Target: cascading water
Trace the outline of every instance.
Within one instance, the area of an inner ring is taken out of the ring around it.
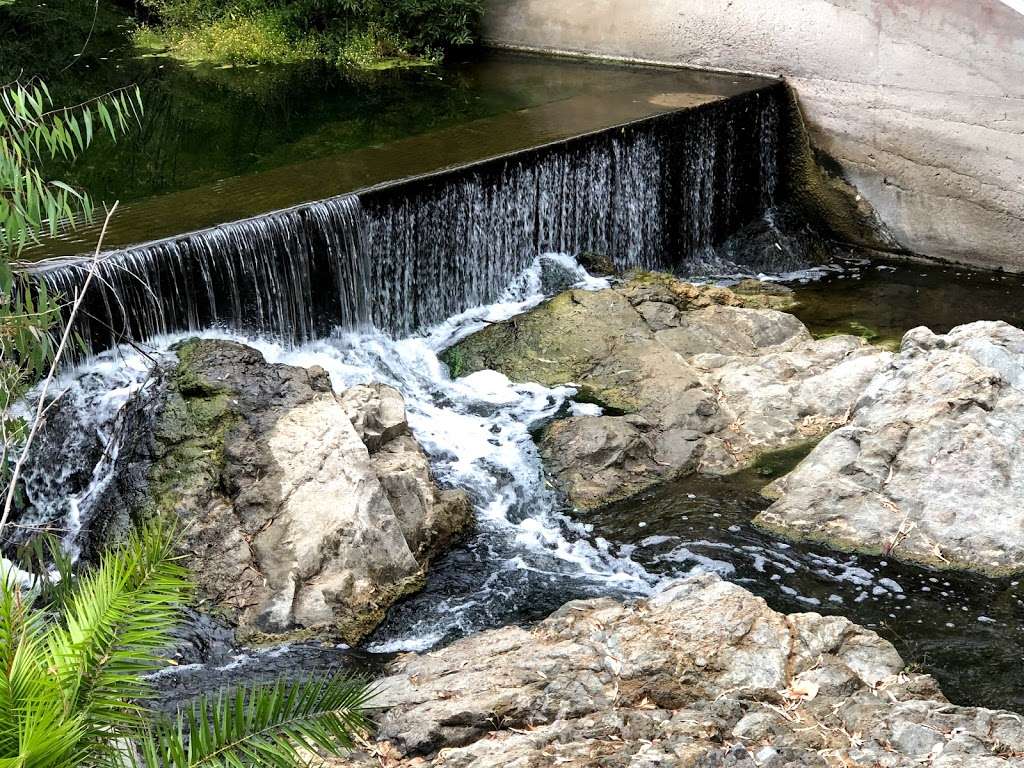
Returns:
[[[343,333],[295,347],[264,337],[242,337],[213,329],[203,335],[230,336],[260,350],[268,361],[326,368],[337,391],[358,383],[385,382],[399,389],[405,397],[411,429],[428,454],[438,483],[467,490],[476,509],[477,530],[471,543],[449,557],[447,572],[459,571],[458,588],[443,596],[430,591],[406,604],[379,634],[375,650],[423,648],[481,627],[498,625],[524,614],[533,615],[555,595],[644,594],[658,581],[602,540],[590,537],[585,527],[563,515],[554,493],[547,488],[530,430],[566,408],[589,408],[570,403],[575,390],[513,383],[500,374],[487,371],[453,380],[437,355],[458,338],[531,307],[543,299],[542,276],[546,269],[560,274],[562,282],[592,288],[606,287],[605,281],[592,279],[567,256],[550,255],[537,259],[511,283],[498,303],[469,310],[422,334],[398,340],[372,330]],[[156,360],[174,358],[169,349],[181,334],[153,338],[147,351],[123,347],[106,351],[58,382],[61,391],[59,424],[68,427],[45,431],[24,481],[29,513],[18,522],[60,530],[67,549],[75,556],[84,544],[78,535],[97,522],[89,519],[94,508],[109,512],[109,501],[101,497],[111,477],[125,428],[133,417],[131,396],[155,385],[149,374]]]
[[[226,326],[253,333],[284,334],[296,339],[314,338],[336,325],[353,328],[371,324],[367,258],[359,202],[355,197],[343,197],[204,230],[190,235],[108,254],[99,262],[94,285],[87,294],[78,328],[84,340],[94,351],[105,348],[120,340],[148,338],[177,331]],[[49,265],[38,273],[52,292],[73,297],[87,274],[89,263]]]
[[[215,327],[301,342],[323,337],[336,328],[353,330],[370,325],[398,337],[432,326],[469,308],[495,301],[512,279],[544,251],[609,255],[618,268],[658,268],[685,271],[746,222],[758,219],[775,203],[780,152],[779,117],[784,87],[776,86],[461,168],[248,219],[104,255],[78,323],[81,335],[94,352],[126,340]],[[85,279],[88,261],[42,263],[34,272],[53,292],[72,297]]]
[[[540,618],[570,599],[600,596],[633,597],[648,594],[663,582],[698,566],[735,578],[738,570],[773,571],[769,585],[805,606],[819,606],[833,597],[842,603],[892,593],[870,571],[815,555],[787,553],[785,545],[739,537],[736,544],[677,535],[643,536],[643,529],[617,530],[599,515],[586,525],[569,516],[547,484],[531,430],[565,411],[592,413],[596,406],[573,403],[573,388],[513,383],[499,373],[487,370],[454,380],[437,354],[465,335],[526,310],[543,300],[544,270],[561,276],[555,289],[574,282],[582,288],[602,289],[606,281],[590,278],[570,257],[551,254],[541,257],[514,279],[496,304],[477,306],[419,334],[399,339],[371,330],[336,334],[298,346],[263,336],[246,337],[220,330],[207,330],[202,335],[232,338],[259,349],[268,361],[328,370],[337,391],[359,383],[383,382],[398,388],[405,398],[410,427],[430,458],[434,474],[440,485],[466,489],[476,510],[477,529],[471,540],[433,563],[425,590],[393,608],[367,646],[373,651],[421,650],[486,627]],[[154,338],[146,351],[123,347],[103,353],[60,381],[68,431],[58,430],[39,452],[41,461],[29,466],[25,486],[32,516],[25,520],[60,530],[72,555],[85,545],[79,534],[98,522],[90,519],[94,506],[108,511],[110,499],[103,500],[121,443],[135,414],[129,405],[154,384],[148,373],[157,359],[174,357],[168,350],[181,334]],[[810,591],[799,579],[812,570],[821,584]],[[54,464],[63,468],[63,475],[52,474]]]

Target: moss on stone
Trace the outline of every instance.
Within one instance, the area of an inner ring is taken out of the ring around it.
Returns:
[[[636,308],[647,302],[669,303],[681,311],[692,311],[716,305],[741,306],[744,302],[730,290],[716,286],[697,286],[665,273],[637,271],[620,287],[599,291],[570,290],[560,294],[524,314],[489,326],[461,341],[442,354],[442,360],[448,364],[453,376],[463,376],[482,370],[495,370],[518,382],[534,382],[550,387],[570,384],[578,389],[575,400],[600,405],[607,415],[635,414],[642,408],[635,375],[604,366],[624,338],[653,337],[650,328]]]
[[[884,228],[872,207],[845,178],[840,163],[812,144],[795,91],[790,87],[785,129],[788,149],[784,178],[790,198],[811,220],[823,225],[840,239],[858,246],[885,251],[901,250]]]
[[[442,361],[448,366],[450,374],[452,378],[458,378],[462,376],[465,369],[465,363],[464,354],[461,348],[456,346],[450,348],[442,353],[440,357]]]
[[[166,403],[157,423],[155,435],[159,454],[150,471],[150,487],[154,513],[160,515],[178,513],[184,499],[205,493],[217,485],[225,465],[224,447],[227,434],[239,419],[231,403],[232,389],[206,378],[193,366],[193,354],[198,340],[188,340],[177,347],[178,364],[170,378]]]
[[[531,381],[547,386],[557,386],[578,380],[587,372],[591,360],[578,354],[579,340],[570,334],[593,320],[581,308],[575,291],[567,291],[540,305],[528,313],[487,327],[450,348],[441,356],[456,375],[463,376],[482,370],[492,369],[499,371],[515,381]]]
[[[748,468],[744,471],[756,476],[761,481],[777,479],[787,474],[795,468],[803,459],[807,457],[816,445],[820,442],[821,438],[801,442],[778,450],[760,454]]]
[[[872,345],[884,350],[896,352],[900,349],[901,339],[896,337],[887,336],[879,330],[858,321],[850,321],[832,328],[817,328],[813,333],[814,338],[821,339],[844,335],[851,335],[862,339]]]
[[[798,304],[794,291],[787,287],[775,283],[753,279],[746,279],[731,287],[732,291],[744,307],[755,309],[770,309],[778,311],[789,312]]]

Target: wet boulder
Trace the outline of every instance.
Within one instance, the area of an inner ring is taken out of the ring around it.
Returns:
[[[905,334],[899,355],[879,372],[856,401],[849,422],[822,441],[795,470],[770,488],[777,501],[756,519],[759,526],[793,539],[818,541],[838,549],[883,555],[936,568],[969,570],[994,575],[1024,572],[1024,331],[1001,322],[980,322],[958,327],[942,336],[920,327]]]
[[[473,523],[466,494],[436,487],[425,455],[408,430],[402,396],[384,385],[365,385],[335,394],[326,371],[267,363],[258,350],[226,340],[192,340],[176,347],[177,363],[165,377],[164,395],[150,445],[146,514],[173,515],[180,520],[187,563],[199,589],[202,607],[228,620],[243,641],[278,636],[324,636],[356,643],[378,624],[389,605],[422,585],[428,563]]]
[[[861,390],[891,355],[849,335],[816,341],[797,318],[779,311],[745,306],[745,297],[721,287],[691,285],[667,275],[641,274],[618,286],[601,291],[570,290],[522,315],[490,326],[456,345],[447,355],[463,375],[491,367],[515,380],[576,387],[576,399],[600,406],[601,415],[577,416],[553,423],[540,438],[540,448],[552,477],[577,509],[590,509],[627,497],[650,486],[688,472],[729,473],[754,464],[759,456],[812,441],[844,423]],[[752,294],[760,307],[762,295]]]
[[[949,705],[930,676],[908,672],[896,650],[885,640],[842,617],[777,613],[742,587],[699,573],[633,605],[606,599],[570,602],[531,630],[511,627],[480,633],[433,652],[399,657],[378,684],[376,742],[344,760],[327,762],[333,768],[367,768],[371,766],[456,768],[685,766],[806,767],[848,766],[909,768],[926,764],[951,768],[1021,766],[1024,747],[1024,723],[1013,713]]]

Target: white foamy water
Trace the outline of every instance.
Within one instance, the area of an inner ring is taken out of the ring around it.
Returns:
[[[35,449],[62,455],[62,461],[26,465],[22,478],[25,494],[33,506],[32,513],[17,522],[26,528],[39,526],[59,535],[72,558],[78,557],[80,547],[79,536],[84,520],[111,480],[122,443],[124,406],[150,384],[149,375],[153,361],[137,351],[113,350],[56,379],[49,390],[57,399],[44,411],[50,419],[61,422],[61,428],[50,434],[39,433]],[[16,410],[16,415],[28,418],[34,414],[34,401],[31,397]],[[71,487],[82,487],[76,491],[67,491]],[[88,475],[86,482],[81,481],[81,475]],[[47,442],[59,444],[46,446]]]
[[[426,592],[398,610],[377,637],[371,651],[419,650],[485,626],[492,626],[543,609],[540,601],[603,594],[639,595],[649,593],[659,580],[561,512],[554,493],[545,484],[540,460],[530,431],[562,411],[575,408],[573,388],[514,383],[500,373],[485,370],[454,380],[438,356],[447,346],[485,326],[525,311],[544,300],[540,258],[492,305],[474,308],[416,336],[397,340],[375,332],[349,333],[295,347],[269,340],[210,330],[201,336],[237,340],[258,349],[269,362],[301,366],[319,365],[328,371],[337,392],[359,383],[384,382],[403,392],[411,430],[430,458],[435,477],[442,486],[466,489],[476,510],[477,530],[470,544],[436,566]],[[56,389],[71,398],[81,434],[96,437],[103,452],[84,491],[72,495],[60,492],[71,472],[83,470],[72,461],[56,473],[39,472],[32,487],[37,520],[62,518],[66,546],[77,555],[78,534],[95,501],[108,482],[120,447],[124,405],[146,385],[153,360],[168,356],[170,347],[185,335],[151,339],[145,352],[123,348],[106,352],[65,377]],[[583,289],[607,288],[607,281],[592,278],[569,257],[555,254],[541,258]]]
[[[694,539],[654,534],[635,544],[607,542],[592,527],[568,516],[547,484],[532,432],[557,415],[598,413],[594,405],[573,403],[574,388],[515,383],[496,371],[483,371],[454,380],[437,355],[453,343],[485,326],[528,310],[544,300],[543,274],[560,273],[559,289],[572,282],[584,289],[602,289],[608,282],[591,277],[568,256],[547,254],[516,278],[498,302],[469,310],[415,336],[397,340],[376,332],[349,333],[297,346],[210,329],[201,336],[236,340],[258,349],[270,363],[324,367],[338,392],[359,383],[384,382],[398,389],[404,395],[411,430],[430,458],[435,478],[443,486],[467,490],[476,511],[477,529],[470,540],[432,565],[425,590],[394,608],[370,641],[369,650],[381,652],[421,650],[486,627],[539,618],[572,599],[599,596],[631,597],[649,594],[671,579],[698,568],[748,583],[736,569],[745,562],[778,592],[814,606],[821,601],[784,582],[792,577],[811,572],[834,589],[844,584],[874,598],[894,591],[869,572],[848,563],[817,555],[790,556],[784,544]],[[57,382],[76,423],[66,432],[80,442],[63,448],[65,461],[40,467],[26,478],[36,522],[60,520],[67,549],[77,556],[80,533],[98,497],[109,484],[126,429],[126,404],[148,388],[154,359],[171,358],[170,349],[184,334],[151,339],[145,351],[123,348],[104,353]],[[70,484],[84,489],[69,494]]]

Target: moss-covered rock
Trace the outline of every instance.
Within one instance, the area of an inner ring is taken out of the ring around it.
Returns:
[[[154,431],[157,458],[150,470],[150,514],[180,514],[185,505],[193,504],[220,488],[226,463],[225,444],[229,431],[239,420],[236,401],[232,402],[235,393],[225,382],[210,380],[202,369],[200,340],[194,339],[176,346],[178,364],[169,375],[165,398]]]
[[[518,317],[488,327],[457,344],[444,355],[456,376],[494,369],[516,381],[575,386],[578,400],[601,406],[601,416],[574,417],[553,424],[540,435],[540,448],[551,476],[578,509],[593,509],[689,471],[725,474],[750,465],[767,452],[797,447],[841,424],[861,388],[887,357],[856,338],[843,337],[817,342],[795,317],[770,309],[746,307],[792,301],[787,291],[748,283],[741,294],[716,286],[696,286],[659,273],[637,273],[621,285],[601,291],[570,290]]]
[[[356,643],[373,630],[393,603],[422,587],[430,559],[444,551],[473,525],[473,511],[464,492],[438,489],[432,479],[427,458],[408,431],[403,398],[394,388],[365,384],[336,396],[323,369],[268,364],[257,350],[224,340],[192,339],[174,348],[177,362],[164,373],[151,427],[131,463],[145,466],[145,481],[137,485],[129,505],[134,520],[160,514],[180,520],[182,550],[197,589],[197,608],[235,628],[238,638],[251,642],[320,637]]]

